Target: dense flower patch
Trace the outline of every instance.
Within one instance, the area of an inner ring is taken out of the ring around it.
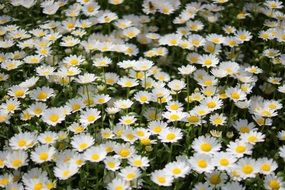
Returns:
[[[15,190],[82,189],[106,189],[110,190],[149,189],[201,190],[216,189],[225,190],[260,189],[280,190],[285,188],[285,125],[284,105],[285,95],[284,70],[285,62],[285,8],[281,0],[198,0],[194,1],[178,0],[1,0],[0,5],[0,92],[0,189]]]

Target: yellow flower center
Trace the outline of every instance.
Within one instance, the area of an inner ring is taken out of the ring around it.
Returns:
[[[171,39],[169,42],[170,45],[174,45],[178,44],[178,41],[175,39]]]
[[[115,168],[116,165],[115,162],[108,162],[107,164],[109,168]]]
[[[76,65],[80,62],[76,59],[72,59],[71,61],[70,59],[70,64],[72,65]]]
[[[68,177],[70,175],[70,171],[69,170],[65,170],[64,172],[63,170],[63,175],[64,177]]]
[[[197,116],[188,116],[187,119],[188,122],[195,123],[199,121],[199,117]]]
[[[242,167],[242,171],[246,174],[251,174],[253,171],[253,167],[251,165],[247,164]]]
[[[10,111],[14,111],[16,107],[14,104],[8,104],[7,106],[7,110]]]
[[[142,161],[140,160],[135,160],[133,163],[134,166],[139,167],[142,165]]]
[[[126,136],[128,140],[132,140],[136,137],[132,134],[130,133],[126,135]]]
[[[76,164],[79,165],[81,165],[83,162],[83,160],[79,159],[77,161],[76,159]]]
[[[255,136],[249,136],[248,139],[248,141],[253,143],[257,141],[257,137]]]
[[[93,153],[91,157],[93,161],[94,160],[96,160],[94,161],[99,160],[100,156],[98,153],[94,153],[94,155]]]
[[[133,82],[131,81],[127,81],[123,84],[127,87],[132,87],[133,86]]]
[[[4,160],[0,159],[0,167],[4,167]]]
[[[209,179],[210,183],[214,185],[216,185],[220,183],[221,181],[221,179],[219,175],[212,175]]]
[[[121,157],[125,157],[124,158],[129,156],[130,155],[130,151],[127,149],[123,149],[121,150],[120,150],[119,154]]]
[[[53,137],[49,136],[47,136],[44,138],[45,142],[50,143],[54,140]]]
[[[269,184],[269,186],[272,190],[276,190],[280,189],[280,184],[278,180],[272,179],[271,181],[270,179],[268,186]]]
[[[238,153],[242,153],[246,151],[246,147],[242,145],[238,145],[235,149],[236,152]]]
[[[228,166],[229,165],[229,161],[227,159],[223,158],[222,159],[221,158],[219,162],[220,164],[220,165],[224,166]]]
[[[42,100],[46,99],[47,97],[47,93],[43,91],[42,91],[38,93],[37,98],[37,99]]]
[[[171,104],[170,107],[171,110],[178,110],[179,108],[180,107],[176,104]]]
[[[163,129],[159,126],[155,126],[153,129],[154,132],[156,133],[160,133],[162,130]]]
[[[24,90],[20,89],[15,91],[15,95],[16,97],[20,97],[24,96]]]
[[[245,40],[247,37],[247,35],[245,34],[240,34],[239,37],[241,40]]]
[[[204,110],[199,110],[198,109],[197,114],[201,115],[205,115],[206,113],[206,111]]]
[[[68,29],[70,29],[74,28],[75,24],[73,23],[68,23],[67,26]]]
[[[131,180],[132,178],[133,180],[136,176],[136,174],[134,173],[128,173],[126,177]]]
[[[57,122],[59,120],[59,116],[56,114],[52,114],[49,116],[49,120],[53,122]]]
[[[205,152],[208,152],[212,150],[212,145],[209,143],[203,143],[200,145],[200,149]]]
[[[75,111],[79,110],[81,108],[80,104],[76,103],[72,105],[72,110]]]
[[[8,178],[4,178],[0,179],[0,185],[4,186],[8,185],[10,181],[9,180]]]
[[[42,109],[38,107],[37,107],[33,110],[34,112],[34,113],[38,115],[42,113]]]
[[[174,168],[172,171],[172,172],[174,175],[178,175],[182,173],[182,170],[179,168]]]
[[[105,99],[104,98],[100,98],[99,97],[98,102],[101,104],[105,103]]]
[[[18,168],[19,167],[23,164],[22,160],[16,159],[12,161],[12,165],[14,168]]]
[[[199,159],[197,163],[200,168],[206,168],[208,165],[207,161],[202,159],[200,159],[200,161]]]
[[[168,135],[167,133],[166,139],[169,140],[174,140],[176,138],[176,134],[174,133],[169,133]]]
[[[44,161],[48,159],[48,153],[47,152],[43,152],[39,154],[40,161],[41,160],[43,160]]]
[[[241,128],[239,129],[241,133],[249,133],[250,129],[246,126],[241,126],[243,127],[239,127]]]
[[[212,60],[208,59],[207,58],[204,62],[205,66],[206,64],[207,66],[212,64]]]
[[[87,9],[87,11],[91,13],[92,12],[95,10],[93,6],[88,6]]]
[[[166,183],[166,178],[163,176],[158,176],[157,178],[158,182],[162,184]]]
[[[90,122],[92,122],[96,120],[96,117],[93,115],[88,115],[87,117],[87,121]]]
[[[132,119],[128,118],[124,120],[124,124],[128,125],[132,123],[134,121]]]
[[[175,121],[179,120],[179,116],[175,114],[171,114],[173,115],[170,115],[170,120]]]
[[[216,102],[212,101],[211,101],[207,103],[207,106],[210,108],[215,108],[217,104]]]
[[[231,92],[233,93],[231,95],[232,99],[236,100],[240,98],[240,97],[239,93],[235,92]]]
[[[115,190],[124,190],[123,186],[121,185],[119,185],[115,187]]]
[[[271,167],[270,164],[265,163],[265,165],[264,163],[261,167],[261,171],[262,170],[266,172],[270,171]]]
[[[136,132],[137,135],[141,137],[143,137],[145,134],[143,130],[140,130]]]
[[[144,145],[148,145],[151,144],[151,140],[148,138],[142,138],[141,140],[140,138],[140,143]]]
[[[80,150],[83,150],[87,148],[88,146],[88,144],[86,143],[80,143],[79,146]]]
[[[222,124],[223,121],[222,118],[218,117],[214,119],[213,122],[213,123],[218,125]]]
[[[36,185],[35,183],[33,190],[39,190],[43,189],[43,184],[41,183],[37,183]]]
[[[20,139],[18,142],[18,146],[21,147],[23,147],[27,145],[27,141],[24,139]]]

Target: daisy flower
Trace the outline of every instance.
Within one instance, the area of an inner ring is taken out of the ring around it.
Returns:
[[[236,166],[241,178],[245,179],[248,178],[255,177],[255,173],[256,175],[258,171],[258,167],[256,161],[252,159],[248,158],[242,158],[237,162]]]
[[[136,179],[140,177],[141,173],[139,169],[136,167],[128,166],[120,170],[119,176],[123,178],[123,179],[127,181],[131,181]]]
[[[90,134],[86,133],[87,134],[82,133],[82,134],[77,135],[73,137],[70,143],[74,149],[75,149],[80,152],[84,151],[94,144],[94,139]]]
[[[94,146],[88,149],[84,152],[84,159],[92,162],[99,162],[105,159],[107,154],[107,153],[104,148],[103,146]]]
[[[167,123],[166,123],[162,121],[156,120],[158,121],[152,121],[148,123],[148,127],[151,133],[155,135],[157,135],[164,131],[167,127]]]
[[[95,108],[91,108],[81,112],[80,119],[80,123],[84,125],[88,125],[92,124],[97,120],[102,117],[100,115],[101,112]]]
[[[140,32],[140,30],[138,28],[134,27],[128,27],[130,28],[123,29],[122,33],[126,38],[131,39],[137,36]]]
[[[272,159],[265,158],[261,158],[257,160],[257,164],[259,168],[259,173],[266,175],[272,174],[276,170],[278,166],[276,162]]]
[[[104,162],[106,169],[113,171],[115,171],[119,169],[120,169],[120,163],[121,165],[120,159],[112,157],[113,156],[108,156],[104,159],[103,163]]]
[[[40,143],[45,144],[54,144],[58,139],[58,134],[55,132],[50,131],[46,131],[43,133],[39,134],[38,138],[37,138]]]
[[[130,157],[135,154],[135,150],[133,146],[130,146],[130,144],[120,144],[116,146],[115,146],[114,150],[119,157],[120,158],[125,159]]]
[[[8,113],[14,113],[15,111],[20,109],[20,102],[18,100],[14,99],[9,99],[4,103],[0,104],[0,109],[2,109]]]
[[[210,116],[210,123],[215,126],[220,126],[225,124],[227,119],[228,118],[223,115],[225,114],[220,114],[216,113]]]
[[[37,142],[37,137],[35,133],[27,132],[23,132],[25,133],[19,133],[15,135],[11,138],[9,140],[9,146],[14,150],[26,150],[34,146]]]
[[[229,87],[231,88],[227,88],[226,90],[226,94],[229,98],[235,102],[239,101],[244,100],[246,99],[246,95],[241,89],[237,88]]]
[[[28,164],[28,155],[25,151],[21,150],[17,150],[19,151],[10,151],[7,153],[6,162],[5,164],[8,168],[17,169]]]
[[[55,96],[54,91],[52,88],[46,87],[39,87],[31,91],[30,92],[29,97],[30,95],[31,99],[38,101],[47,101],[47,99],[51,98],[49,97]]]
[[[49,108],[51,109],[46,109],[43,114],[42,116],[42,120],[49,125],[55,126],[65,120],[65,115],[62,108]]]
[[[54,166],[54,175],[61,180],[65,180],[76,174],[78,171],[78,167],[76,165],[69,163],[62,163],[58,164],[55,168]]]
[[[164,112],[163,115],[164,118],[168,119],[169,122],[174,122],[181,121],[185,118],[187,114],[185,112],[179,111],[166,111],[168,112]]]
[[[147,104],[151,101],[152,97],[152,94],[146,91],[141,91],[137,92],[134,96],[134,99],[139,102],[141,103],[139,104]]]
[[[135,123],[137,119],[136,120],[135,116],[129,115],[125,115],[127,116],[123,116],[119,119],[120,123],[120,124],[125,125],[131,125]]]
[[[238,119],[240,120],[235,121],[233,125],[236,130],[238,130],[238,132],[243,133],[249,133],[250,131],[254,131],[258,129],[255,128],[255,124],[253,122],[249,123],[248,120],[242,119]]]
[[[178,80],[174,79],[176,80],[172,80],[172,81],[168,83],[168,87],[173,91],[177,92],[182,90],[182,89],[186,87],[186,85],[184,81]]]
[[[252,147],[252,145],[247,143],[243,141],[238,141],[238,140],[234,142],[230,142],[228,145],[227,151],[233,154],[237,157],[239,158],[244,156],[246,153],[246,155],[250,155],[252,152],[253,145]]]
[[[213,188],[222,187],[226,181],[227,179],[227,175],[224,173],[219,172],[221,171],[214,171],[214,172],[207,174],[206,175],[206,180]]]
[[[254,145],[255,144],[259,142],[263,142],[265,138],[265,135],[260,132],[255,131],[251,131],[248,133],[241,134],[240,139],[243,141]]]
[[[217,67],[215,66],[219,63],[219,59],[216,56],[212,55],[203,55],[201,56],[200,57],[198,63],[202,65],[204,67],[210,68],[211,67]]]
[[[114,178],[109,184],[108,182],[107,189],[110,190],[128,190],[130,187],[130,183],[122,179],[117,177],[118,178]]]
[[[183,135],[181,129],[175,128],[167,128],[161,132],[158,137],[161,141],[162,142],[169,143],[173,143],[179,141],[181,138],[182,140]]]
[[[214,137],[206,136],[201,136],[199,137],[193,141],[192,147],[196,152],[206,154],[214,154],[220,150],[221,146],[221,145]]]
[[[131,166],[141,168],[143,169],[148,167],[149,166],[149,162],[150,162],[148,158],[146,157],[145,157],[138,155],[135,155],[131,156],[129,159],[128,157],[128,162]]]
[[[280,190],[285,188],[285,185],[281,177],[278,177],[273,174],[269,175],[268,174],[265,178],[264,183],[265,188],[269,190],[271,190],[280,189]]]
[[[155,183],[160,186],[171,186],[173,181],[173,177],[165,172],[164,170],[157,170],[151,173],[151,180]]]
[[[216,167],[220,170],[228,170],[228,169],[233,167],[235,165],[232,165],[236,162],[237,158],[232,154],[228,152],[218,152],[214,154],[213,162]]]
[[[170,175],[174,177],[175,178],[184,177],[190,172],[190,168],[188,164],[189,163],[178,161],[174,162],[172,162],[167,164],[164,169],[165,172]]]
[[[126,88],[130,88],[138,85],[139,83],[134,79],[132,79],[128,77],[124,76],[125,77],[120,78],[118,82],[117,82],[121,87]]]
[[[31,154],[31,159],[36,163],[41,163],[45,162],[50,161],[52,160],[55,153],[56,153],[56,149],[53,147],[52,146],[50,147],[47,145],[42,145],[37,147],[36,147],[34,151]]]
[[[86,84],[91,83],[95,81],[97,77],[96,78],[95,74],[89,73],[84,73],[83,75],[79,75],[78,78],[75,79],[75,81],[81,84]]]
[[[202,154],[196,153],[189,159],[189,163],[191,164],[193,170],[194,170],[199,173],[203,173],[204,172],[209,173],[213,171],[214,169],[214,165],[211,156],[210,156],[207,154]]]
[[[16,98],[25,98],[25,96],[26,96],[28,92],[28,88],[23,87],[19,85],[15,85],[15,86],[10,87],[8,92],[8,96],[9,95]]]

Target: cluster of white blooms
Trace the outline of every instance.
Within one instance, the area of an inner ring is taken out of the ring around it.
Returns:
[[[37,0],[1,0],[0,6],[0,54],[0,189],[15,190],[86,189],[128,190],[133,189],[159,189],[230,190],[260,189],[285,190],[285,129],[283,125],[285,118],[283,105],[285,100],[285,4],[279,0],[255,0],[249,1],[231,0]]]

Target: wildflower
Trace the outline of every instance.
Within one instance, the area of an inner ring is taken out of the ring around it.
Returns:
[[[167,174],[166,174],[164,170],[157,170],[151,173],[151,180],[155,183],[160,186],[171,186],[173,181],[173,177],[171,175]]]

